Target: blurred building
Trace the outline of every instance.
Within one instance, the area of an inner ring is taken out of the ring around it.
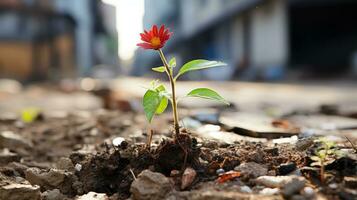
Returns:
[[[0,77],[13,78],[24,81],[49,79],[56,79],[81,75],[90,75],[93,66],[100,64],[117,65],[117,36],[116,29],[112,28],[112,20],[115,19],[115,10],[112,6],[105,4],[98,0],[0,0]]]
[[[236,78],[247,79],[279,79],[285,77],[287,71],[302,71],[320,74],[331,74],[353,72],[353,65],[357,74],[357,25],[355,20],[357,16],[357,1],[353,0],[195,0],[171,0],[171,6],[151,0],[146,0],[144,23],[147,29],[153,24],[160,24],[164,23],[170,27],[174,28],[174,41],[170,41],[164,51],[176,56],[182,62],[199,58],[222,60],[228,63],[230,67],[213,69],[191,74],[195,78],[222,79]],[[138,50],[135,66],[141,69],[140,73],[147,73],[151,66],[159,65],[159,57],[153,52]]]

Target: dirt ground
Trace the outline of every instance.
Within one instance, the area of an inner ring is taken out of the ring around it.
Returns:
[[[170,110],[160,116],[156,117],[151,125],[147,123],[142,111],[140,98],[144,90],[142,86],[149,81],[142,79],[124,78],[109,82],[96,82],[97,88],[90,92],[82,91],[78,83],[45,84],[23,87],[7,82],[1,82],[0,95],[0,199],[18,200],[23,199],[45,199],[49,200],[74,199],[249,199],[357,199],[357,88],[349,85],[307,85],[247,83],[232,82],[224,83],[193,83],[187,82],[179,83],[179,94],[183,94],[190,87],[202,85],[211,87],[217,90],[232,103],[229,107],[205,101],[183,101],[180,107],[181,133],[180,138],[174,138],[172,132],[172,122]]]

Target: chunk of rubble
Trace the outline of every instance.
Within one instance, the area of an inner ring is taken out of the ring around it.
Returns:
[[[53,189],[55,190],[50,190],[43,192],[41,196],[42,198],[42,200],[62,200],[66,198],[66,196],[61,193],[59,189]]]
[[[256,183],[267,187],[274,188],[280,188],[293,181],[296,179],[302,182],[305,182],[305,180],[303,177],[293,176],[259,176],[255,181]]]
[[[17,154],[9,151],[10,150],[6,148],[2,150],[0,150],[0,166],[3,166],[11,162],[16,162],[20,161],[21,158],[22,157]]]
[[[33,186],[29,184],[24,184],[12,183],[10,184],[1,186],[0,189],[0,199],[7,200],[40,200],[41,197],[40,188],[38,185]]]
[[[172,187],[170,183],[170,180],[162,174],[160,173],[153,172],[148,170],[143,170],[138,176],[136,180],[134,180],[131,186],[130,191],[132,194],[132,199],[137,200],[159,200],[164,199],[164,198],[172,189]]]
[[[305,179],[297,178],[293,178],[292,180],[285,185],[283,186],[282,191],[282,195],[285,197],[289,197],[295,194],[300,192],[305,186],[306,181]]]
[[[16,150],[20,148],[30,148],[34,145],[32,143],[21,136],[12,132],[13,131],[2,131],[0,134],[0,148],[7,148],[11,150]]]
[[[25,172],[25,178],[32,184],[38,185],[41,186],[41,189],[48,190],[59,188],[61,192],[65,194],[69,194],[72,193],[72,183],[74,179],[74,175],[72,173],[57,169],[43,170],[33,167],[35,168],[28,168]]]
[[[240,172],[241,172],[242,176],[248,176],[254,178],[261,176],[263,176],[267,174],[268,173],[268,169],[262,165],[254,162],[246,162],[248,163],[243,163],[233,169]]]

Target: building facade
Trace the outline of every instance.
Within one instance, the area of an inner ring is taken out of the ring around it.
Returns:
[[[220,0],[199,0],[195,1],[187,0],[175,1],[177,10],[168,23],[176,24],[175,41],[170,41],[170,46],[165,47],[165,51],[177,56],[181,62],[196,58],[202,58],[222,60],[228,63],[229,67],[206,70],[192,74],[192,78],[213,79],[230,79],[234,78],[247,79],[266,79],[270,80],[284,78],[288,71],[302,71],[322,73],[332,73],[339,72],[344,73],[352,71],[357,59],[357,49],[356,36],[356,22],[352,19],[356,19],[357,2],[352,0]],[[158,11],[161,7],[153,1],[147,0],[146,17],[154,15],[156,19],[162,19]],[[159,59],[153,57],[145,60],[147,66],[151,66]],[[147,24],[162,24],[162,21],[150,20]],[[150,9],[156,6],[155,10]],[[138,60],[142,59],[138,56]]]
[[[78,76],[84,76],[91,75],[93,67],[99,64],[118,65],[117,34],[115,26],[116,12],[113,6],[105,4],[99,0],[2,0],[0,3],[0,33],[0,78],[13,78],[24,81],[51,79],[72,78]]]

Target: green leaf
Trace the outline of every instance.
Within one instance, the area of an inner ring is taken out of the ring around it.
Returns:
[[[158,67],[152,68],[153,71],[160,72],[160,73],[165,72],[165,67],[163,66]]]
[[[194,60],[189,62],[182,66],[182,67],[179,71],[179,72],[175,78],[176,79],[181,75],[187,72],[197,70],[209,68],[221,66],[226,66],[227,64],[222,62],[216,61],[212,61],[200,59],[198,60]]]
[[[174,57],[172,58],[171,58],[169,62],[169,66],[172,68],[176,67],[176,58]]]
[[[156,114],[160,114],[164,112],[166,109],[168,105],[168,99],[164,96],[163,96],[159,105],[156,111]]]
[[[156,114],[160,114],[164,112],[167,107],[168,103],[168,98],[167,94],[168,94],[164,85],[162,84],[158,85],[154,90],[158,92],[161,99],[160,103],[156,111]]]
[[[41,112],[42,111],[38,108],[30,107],[31,108],[26,108],[21,111],[21,118],[23,122],[27,123],[31,123],[35,121],[40,116]]]
[[[144,111],[147,119],[151,124],[152,119],[159,107],[161,103],[162,97],[160,97],[159,92],[151,90],[147,90],[147,91],[144,95],[143,99],[143,103]]]
[[[320,161],[321,159],[317,156],[311,156],[310,159],[314,161]]]
[[[309,165],[311,166],[321,166],[321,162],[314,162]]]
[[[228,105],[229,105],[229,102],[228,102],[216,92],[214,90],[207,88],[197,88],[188,93],[186,96],[191,97],[198,97],[206,99],[214,100],[219,101]]]
[[[163,84],[159,84],[161,85],[155,86],[154,90],[158,92],[162,92],[166,91],[166,89],[164,85]]]

